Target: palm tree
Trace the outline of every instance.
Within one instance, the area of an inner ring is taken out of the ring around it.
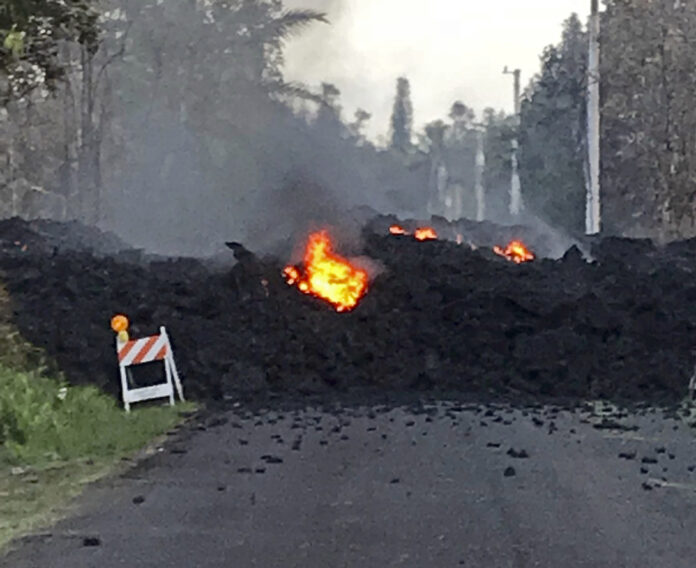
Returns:
[[[328,24],[329,22],[325,13],[307,9],[287,10],[275,16],[266,24],[258,30],[257,41],[264,45],[269,46],[274,53],[274,61],[278,71],[282,65],[283,61],[283,54],[282,49],[286,41],[296,36],[312,24],[317,22]],[[305,99],[320,103],[323,97],[298,84],[286,82],[279,73],[272,73],[264,81],[264,85],[269,93]]]
[[[439,120],[427,125],[425,130],[429,145],[430,169],[428,181],[428,209],[431,214],[441,214],[444,198],[443,191],[443,177],[446,176],[446,167],[444,157],[445,139],[448,128],[443,121]]]
[[[286,82],[282,76],[283,48],[286,41],[296,36],[314,23],[329,23],[326,14],[310,9],[282,10],[269,3],[256,0],[214,0],[210,8],[211,20],[219,24],[212,33],[219,32],[225,35],[226,54],[235,60],[233,65],[245,70],[244,77],[261,87],[269,94],[290,97],[297,97],[319,102],[322,98],[301,85]],[[211,45],[220,45],[219,41],[213,40]]]

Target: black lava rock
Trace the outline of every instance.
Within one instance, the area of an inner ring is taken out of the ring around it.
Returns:
[[[513,458],[521,459],[525,459],[530,457],[526,450],[520,450],[518,451],[513,448],[511,448],[507,451],[507,455]]]
[[[365,229],[362,253],[386,268],[370,284],[369,293],[352,312],[342,313],[286,284],[281,274],[287,259],[260,259],[237,242],[232,246],[240,261],[230,270],[202,260],[149,258],[138,251],[127,251],[110,236],[75,224],[10,221],[0,221],[0,274],[12,299],[15,323],[24,337],[42,349],[72,384],[94,384],[117,397],[119,393],[118,369],[109,320],[116,311],[130,317],[132,338],[153,334],[166,325],[187,396],[195,399],[222,400],[244,393],[273,389],[305,393],[356,386],[372,386],[403,390],[435,387],[489,395],[516,392],[516,396],[678,401],[684,394],[684,379],[694,371],[690,329],[696,326],[695,287],[685,284],[696,267],[696,242],[686,241],[659,249],[647,240],[607,239],[593,243],[590,264],[575,249],[559,260],[539,260],[519,266],[491,253],[491,247],[521,236],[540,257],[553,251],[547,239],[527,227],[501,227],[490,223],[434,221],[443,237],[458,235],[480,247],[476,250],[445,240],[424,242],[391,236],[376,220]],[[598,428],[634,428],[609,422]],[[62,330],[74,330],[56,334],[57,320]]]
[[[283,459],[279,457],[270,455],[265,455],[260,458],[268,464],[278,464],[283,463]]]

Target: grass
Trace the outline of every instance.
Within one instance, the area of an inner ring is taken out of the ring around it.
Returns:
[[[147,440],[170,428],[178,421],[178,411],[168,406],[153,406],[139,409],[129,414],[125,413],[115,400],[94,387],[69,387],[59,381],[28,372],[19,372],[0,365],[0,463],[42,465],[59,460],[63,461],[88,457],[92,459],[122,455],[137,449]]]
[[[59,518],[66,505],[84,489],[85,485],[110,473],[122,458],[129,457],[184,420],[184,415],[195,409],[193,404],[180,404],[174,407],[159,403],[136,406],[130,414],[125,413],[117,401],[94,387],[71,387],[60,378],[50,377],[41,352],[25,341],[11,323],[9,299],[4,289],[0,286],[0,369],[0,549],[13,538],[47,525]]]
[[[130,414],[125,413],[115,400],[92,387],[68,387],[59,381],[28,372],[14,371],[0,364],[0,547],[16,536],[45,525],[56,519],[61,509],[89,483],[108,473],[122,458],[130,456],[181,422],[184,414],[193,410],[192,404],[136,407]]]

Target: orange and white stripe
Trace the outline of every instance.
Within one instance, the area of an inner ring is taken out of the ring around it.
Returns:
[[[164,334],[132,340],[118,344],[118,358],[121,366],[128,366],[163,360],[167,356],[168,350],[168,337]]]

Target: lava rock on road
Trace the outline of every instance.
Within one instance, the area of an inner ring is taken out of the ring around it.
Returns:
[[[675,400],[682,396],[694,367],[694,331],[696,324],[696,287],[690,277],[696,267],[696,243],[689,241],[659,248],[649,243],[612,238],[593,245],[594,263],[585,262],[576,250],[557,260],[542,259],[516,266],[488,250],[442,240],[421,242],[405,237],[366,233],[363,253],[385,268],[371,283],[368,294],[351,313],[338,313],[323,302],[287,286],[281,276],[282,262],[259,260],[254,270],[226,271],[194,259],[173,259],[144,263],[95,254],[78,246],[55,248],[40,233],[28,231],[23,237],[28,246],[17,246],[17,223],[1,222],[0,227],[0,277],[13,298],[15,322],[24,336],[44,351],[73,384],[95,384],[116,395],[119,388],[114,340],[108,321],[117,311],[129,315],[133,337],[156,332],[162,324],[168,329],[187,393],[197,398],[219,399],[245,392],[279,390],[307,392],[363,386],[403,389],[442,389],[509,396],[594,397],[636,400]]]

